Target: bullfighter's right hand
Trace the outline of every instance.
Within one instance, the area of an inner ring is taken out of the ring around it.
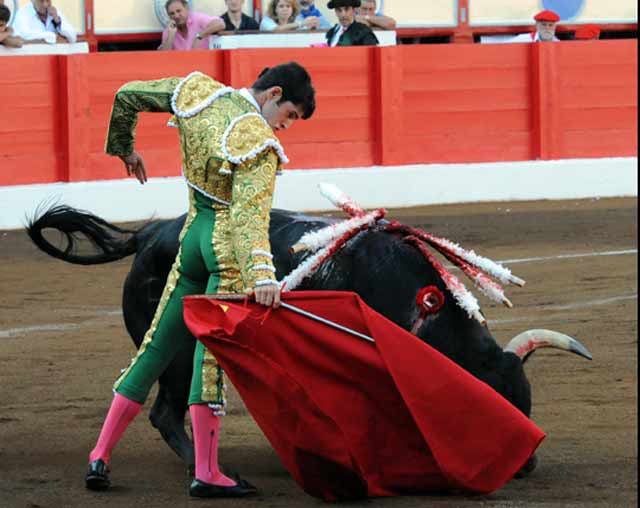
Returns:
[[[128,176],[134,175],[142,185],[147,181],[147,177],[145,165],[144,161],[141,155],[134,151],[130,155],[124,156],[119,156],[125,165],[127,172]]]
[[[253,289],[253,294],[254,292],[256,302],[262,305],[275,308],[278,308],[280,305],[281,294],[280,296],[281,289],[279,285],[274,284],[272,285],[259,286]]]

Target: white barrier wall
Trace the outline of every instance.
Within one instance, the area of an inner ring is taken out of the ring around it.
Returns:
[[[551,199],[575,199],[601,197],[637,196],[637,158],[612,158],[474,164],[444,164],[346,169],[285,171],[277,180],[274,206],[299,211],[334,210],[333,206],[318,193],[318,184],[325,182],[337,185],[365,208],[388,207],[404,207],[463,202],[511,201]],[[18,229],[23,227],[27,217],[31,217],[42,203],[60,203],[87,210],[110,221],[121,222],[154,218],[171,218],[184,213],[188,207],[186,186],[182,178],[152,178],[143,187],[134,179],[77,183],[0,187],[0,229]]]

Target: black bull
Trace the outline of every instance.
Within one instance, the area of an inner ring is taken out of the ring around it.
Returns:
[[[417,332],[419,338],[450,358],[477,378],[488,384],[527,416],[531,410],[531,389],[523,368],[524,359],[501,348],[486,326],[471,318],[458,306],[435,270],[414,247],[404,241],[401,235],[375,228],[359,234],[322,266],[313,277],[305,281],[300,289],[343,290],[357,292],[368,305],[409,331],[420,313],[415,301],[419,289],[429,285],[436,285],[445,296],[445,302],[437,315],[428,318]],[[186,216],[147,224],[137,230],[123,230],[92,215],[64,206],[55,206],[33,220],[28,227],[29,236],[39,248],[48,254],[68,262],[87,265],[110,262],[135,253],[135,259],[123,287],[123,314],[127,329],[136,345],[140,345],[152,319],[168,274],[178,250],[178,237]],[[180,352],[160,378],[158,394],[150,413],[150,420],[168,444],[189,466],[193,465],[193,447],[183,427],[192,370],[193,344]],[[270,237],[278,279],[289,273],[303,258],[302,254],[292,256],[288,250],[305,233],[328,225],[336,219],[316,217],[273,209],[271,216]],[[46,228],[60,231],[67,240],[63,249],[55,246],[41,234]],[[92,245],[91,254],[83,255],[77,252],[77,235],[87,237]],[[536,467],[533,456],[523,474]]]

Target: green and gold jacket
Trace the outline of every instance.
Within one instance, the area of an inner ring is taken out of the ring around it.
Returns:
[[[268,234],[269,220],[276,174],[282,164],[289,162],[273,131],[254,105],[239,92],[218,82],[198,71],[184,78],[170,78],[153,81],[138,81],[127,83],[117,91],[114,101],[105,150],[109,155],[126,156],[133,152],[138,112],[168,112],[174,114],[169,123],[179,128],[184,176],[189,186],[213,200],[222,208],[228,208],[234,256],[237,261],[245,288],[276,283]]]

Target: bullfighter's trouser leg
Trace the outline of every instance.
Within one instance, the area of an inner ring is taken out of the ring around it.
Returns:
[[[152,386],[181,348],[186,347],[195,339],[184,323],[182,299],[186,295],[217,292],[226,271],[220,267],[217,252],[216,237],[225,236],[216,231],[224,224],[219,224],[218,215],[223,222],[228,213],[210,200],[195,191],[191,191],[191,208],[180,237],[180,249],[169,276],[155,315],[136,356],[114,385],[115,392],[143,404]],[[208,403],[214,405],[222,413],[225,403],[223,373],[216,360],[201,343],[196,342],[189,404]],[[225,281],[223,286],[228,287],[230,282]]]

